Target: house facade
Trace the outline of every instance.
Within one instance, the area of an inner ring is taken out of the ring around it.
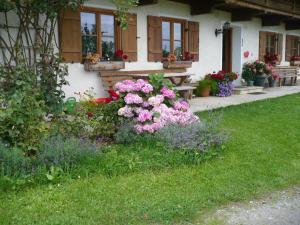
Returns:
[[[65,61],[69,67],[69,81],[70,85],[65,87],[66,96],[73,96],[75,92],[82,92],[92,87],[99,97],[107,95],[98,71],[86,71],[82,62],[88,52],[99,53],[102,59],[106,60],[112,58],[115,51],[119,49],[124,51],[127,56],[124,70],[158,70],[163,69],[162,58],[169,53],[175,53],[178,58],[183,57],[188,51],[193,57],[192,67],[186,70],[193,75],[192,80],[199,80],[206,74],[214,71],[223,70],[241,73],[243,64],[248,61],[252,61],[258,59],[262,60],[267,53],[279,55],[280,65],[289,65],[291,57],[300,55],[300,4],[292,0],[267,1],[263,0],[241,1],[193,1],[145,0],[141,0],[138,7],[132,9],[128,18],[128,30],[119,29],[114,17],[115,6],[108,0],[88,0],[79,12],[67,12],[61,17],[59,30],[60,42],[60,50]]]

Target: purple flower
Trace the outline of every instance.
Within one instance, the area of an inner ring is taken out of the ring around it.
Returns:
[[[218,83],[218,88],[219,94],[218,92],[217,96],[222,97],[224,97],[231,96],[233,91],[233,87],[234,87],[232,82],[224,82],[222,83]]]

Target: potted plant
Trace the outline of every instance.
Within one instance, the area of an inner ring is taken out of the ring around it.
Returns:
[[[247,86],[253,86],[254,82],[254,73],[251,67],[251,64],[247,63],[245,64],[244,65],[242,74],[242,78],[247,82]]]
[[[253,71],[255,75],[254,80],[254,84],[255,86],[259,86],[263,87],[265,86],[266,78],[269,76],[265,73],[266,71],[266,64],[263,62],[258,60],[253,63],[254,67]]]
[[[199,81],[197,87],[195,91],[196,96],[203,97],[207,97],[212,93],[214,94],[216,92],[217,86],[216,82],[214,80],[204,79]]]
[[[226,97],[231,95],[234,87],[233,82],[235,80],[238,78],[238,74],[233,72],[230,72],[220,71],[216,73],[207,74],[205,77],[205,79],[214,81],[216,85],[216,90],[214,95],[221,97]]]
[[[277,80],[279,80],[279,76],[280,77],[278,72],[273,69],[275,68],[271,68],[271,73],[269,77],[268,76],[269,87],[275,87],[276,85]]]

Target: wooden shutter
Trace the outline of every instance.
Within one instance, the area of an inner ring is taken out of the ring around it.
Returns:
[[[277,52],[279,59],[278,61],[281,62],[283,57],[282,56],[283,42],[283,34],[277,34],[278,42],[278,46],[277,44],[278,49]]]
[[[148,30],[148,61],[153,61],[157,62],[162,60],[162,22],[160,17],[148,16],[148,20],[147,24]]]
[[[290,61],[292,56],[292,46],[293,36],[289,35],[286,35],[286,41],[285,56],[285,61]]]
[[[194,59],[195,61],[199,61],[199,24],[200,23],[196,22],[189,21],[188,24],[188,50],[190,53],[190,54],[194,55]]]
[[[264,61],[264,57],[266,53],[266,44],[267,36],[267,32],[260,31],[259,34],[259,59],[260,61]]]
[[[137,18],[136,14],[128,14],[127,19],[128,27],[126,30],[122,30],[121,33],[121,49],[123,50],[124,54],[128,55],[128,60],[126,61],[137,61]]]
[[[80,11],[75,11],[68,9],[69,10],[65,10],[60,14],[59,25],[60,47],[60,51],[62,58],[64,62],[81,62],[82,52],[81,34],[80,19]]]

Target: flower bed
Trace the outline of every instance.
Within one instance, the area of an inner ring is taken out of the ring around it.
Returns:
[[[150,83],[140,79],[136,81],[126,80],[115,85],[116,90],[119,92],[121,97],[124,101],[124,106],[118,110],[118,115],[127,119],[134,123],[134,130],[139,134],[144,132],[153,133],[167,125],[172,124],[178,124],[184,126],[190,124],[199,122],[199,118],[189,111],[189,106],[187,102],[177,98],[175,92],[167,86],[161,83],[161,85],[152,85],[150,76]],[[152,80],[159,80],[157,77]],[[160,75],[151,75],[155,77]]]

